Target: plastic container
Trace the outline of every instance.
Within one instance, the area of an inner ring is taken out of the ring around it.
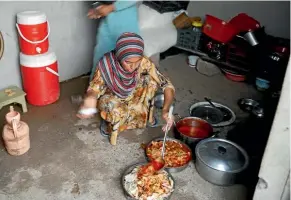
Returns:
[[[256,86],[259,91],[264,91],[268,89],[269,89],[270,85],[270,81],[267,80],[259,77],[256,77],[256,81],[255,82]]]
[[[162,14],[164,13],[177,11],[182,10],[187,10],[188,4],[191,2],[187,1],[143,1],[143,4],[153,9]]]
[[[57,59],[55,53],[51,52],[47,52],[47,53],[39,55],[31,56],[20,53],[20,61],[22,77],[23,86],[24,90],[27,94],[26,96],[28,103],[34,105],[38,106],[42,106],[50,104],[55,102],[59,99],[60,93],[59,77],[58,70],[58,66]]]
[[[16,27],[18,31],[20,51],[24,54],[29,55],[33,55],[42,54],[48,52],[49,46],[49,42],[48,38],[50,33],[50,30],[46,15],[42,12],[38,11],[26,11],[17,14],[17,20]]]
[[[30,148],[30,144],[29,129],[28,125],[24,122],[20,120],[20,113],[15,111],[14,110],[12,106],[10,106],[10,112],[7,113],[5,117],[6,121],[7,124],[3,127],[3,130],[2,137],[7,151],[10,155],[17,156],[21,155],[27,152]]]
[[[233,17],[229,22],[229,24],[233,25],[237,29],[241,32],[255,31],[256,30],[260,28],[261,28],[260,22],[255,19],[249,16],[245,13],[241,13]]]
[[[197,32],[201,32],[201,27],[202,29],[203,23],[200,21],[194,21],[192,22],[193,30],[193,31]]]
[[[176,46],[179,47],[189,50],[198,51],[199,49],[200,40],[201,36],[202,33],[200,32],[193,31],[192,27],[187,29],[177,29],[177,42]]]
[[[239,32],[234,26],[220,19],[210,15],[206,15],[205,22],[203,27],[202,32],[211,38],[219,42],[223,43],[227,43],[231,41]]]
[[[195,68],[197,64],[197,60],[199,59],[199,56],[191,55],[192,56],[188,56],[188,63],[189,67],[194,68]]]
[[[197,49],[199,48],[201,33],[202,35],[202,29],[203,23],[200,21],[194,21],[192,22],[193,30],[196,34],[195,41],[195,45],[196,43],[197,45],[199,46],[195,48]]]

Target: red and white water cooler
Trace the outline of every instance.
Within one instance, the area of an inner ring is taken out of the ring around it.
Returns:
[[[17,22],[16,27],[18,32],[19,40],[20,51],[25,54],[28,55],[33,55],[42,54],[47,52],[49,48],[49,41],[48,36],[49,38],[50,30],[49,25],[45,13],[38,11],[26,11],[17,14]]]
[[[33,56],[27,55],[20,53],[20,61],[23,86],[24,90],[27,94],[26,96],[28,103],[38,106],[42,106],[50,104],[55,102],[59,99],[60,93],[59,77],[58,70],[58,66],[57,59],[55,53],[51,52],[46,52],[48,53]]]
[[[38,106],[44,106],[56,102],[59,98],[60,94],[60,90],[57,58],[54,52],[49,50],[49,38],[50,28],[45,13],[38,11],[26,11],[17,14],[17,22],[16,26],[18,31],[20,51],[20,62],[22,78],[23,88],[26,94],[27,103]]]

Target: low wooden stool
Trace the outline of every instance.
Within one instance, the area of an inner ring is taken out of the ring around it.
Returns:
[[[3,107],[12,103],[16,103],[21,104],[23,112],[25,113],[27,112],[27,108],[26,99],[25,100],[26,93],[16,86],[11,86],[4,89],[0,90],[0,111],[2,108]]]

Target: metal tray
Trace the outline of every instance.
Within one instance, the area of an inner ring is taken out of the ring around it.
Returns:
[[[171,138],[172,137],[167,137],[167,140],[171,141],[175,141],[183,145],[188,148],[188,151],[189,149],[191,159],[184,165],[180,167],[166,167],[165,170],[171,173],[175,173],[180,172],[186,169],[189,165],[192,159],[192,152],[189,146],[183,142],[177,139]],[[147,149],[151,143],[151,142],[156,141],[163,141],[163,138],[161,137],[157,138],[156,138],[150,141],[147,145],[145,149],[145,156],[148,161],[150,161],[150,160],[147,155],[146,152]]]

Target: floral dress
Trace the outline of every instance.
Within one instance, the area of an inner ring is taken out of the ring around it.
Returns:
[[[136,87],[133,93],[125,99],[122,99],[113,94],[113,93],[106,85],[101,75],[101,72],[97,69],[93,78],[89,86],[88,91],[93,90],[97,95],[97,108],[99,111],[102,118],[109,123],[108,130],[111,133],[115,132],[119,133],[120,132],[128,129],[145,128],[149,119],[150,123],[153,122],[153,98],[155,94],[159,87],[163,89],[167,88],[171,88],[174,90],[172,83],[164,75],[160,73],[152,62],[148,58],[144,57],[141,62],[140,66],[138,69],[138,82]]]

